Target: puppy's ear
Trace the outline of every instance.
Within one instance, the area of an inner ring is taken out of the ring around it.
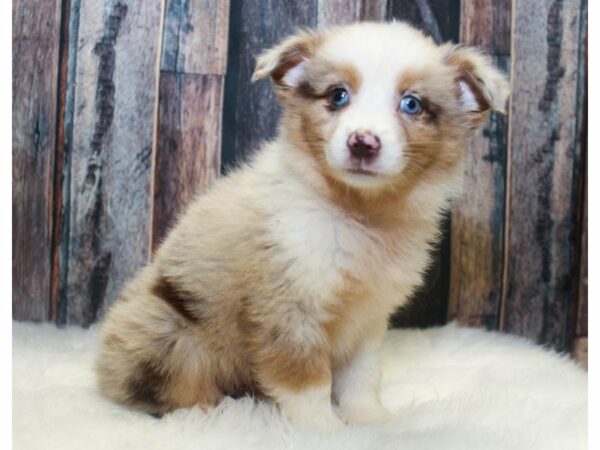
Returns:
[[[262,53],[257,59],[256,66],[252,77],[252,81],[260,80],[270,75],[277,85],[285,87],[296,87],[300,82],[304,71],[305,63],[311,56],[315,49],[319,39],[319,35],[314,32],[304,30],[288,38],[276,46]]]
[[[510,92],[510,87],[505,75],[492,65],[490,58],[471,48],[446,44],[443,48],[446,62],[456,70],[456,89],[462,107],[468,114],[474,125],[478,123],[486,116],[486,111],[493,110],[505,113],[507,100]]]

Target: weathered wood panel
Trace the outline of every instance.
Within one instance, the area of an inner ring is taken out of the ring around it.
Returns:
[[[388,19],[394,19],[408,21],[431,36],[438,43],[449,41],[459,42],[460,0],[388,0]]]
[[[76,67],[69,86],[74,90],[72,126],[68,215],[68,231],[63,244],[69,247],[65,250],[63,306],[60,310],[59,322],[91,324],[115,298],[122,287],[149,258],[151,219],[151,187],[154,123],[157,102],[160,29],[163,7],[162,0],[131,1],[127,2],[106,0],[101,2],[87,2],[73,1],[73,14],[78,14],[78,28],[72,37],[77,40],[77,50],[71,63]]]
[[[225,83],[222,146],[222,161],[224,170],[245,158],[258,148],[260,143],[274,136],[280,113],[269,80],[262,80],[253,84],[250,81],[256,57],[260,52],[274,45],[284,37],[301,27],[317,25],[318,9],[317,0],[296,0],[270,3],[267,11],[264,3],[257,0],[241,0],[232,3],[230,13],[230,28],[228,62],[228,72]]]
[[[461,6],[460,29],[460,42],[470,45],[478,46],[493,55],[505,56],[509,56],[511,51],[511,0],[477,0],[473,1],[462,1]]]
[[[224,76],[226,70],[229,14],[229,0],[168,0],[166,6],[162,52],[154,194],[153,223],[152,240],[155,249],[173,223],[176,216],[191,199],[194,194],[207,188],[220,172],[221,117]]]
[[[588,333],[588,169],[588,96],[588,65],[587,20],[582,25],[584,35],[582,52],[583,54],[583,81],[582,97],[583,106],[580,112],[579,138],[582,149],[582,180],[580,191],[582,191],[581,200],[580,246],[579,269],[578,296],[576,318],[575,336],[580,337],[587,337]],[[587,368],[587,350],[585,363]],[[585,15],[586,9],[584,4],[584,13]]]
[[[370,21],[380,21],[385,20],[387,13],[388,0],[363,0],[361,14],[361,20]]]
[[[588,337],[579,337],[575,339],[573,345],[573,350],[572,354],[573,358],[577,361],[586,369],[588,368]]]
[[[450,278],[450,241],[451,219],[448,214],[441,225],[443,232],[441,240],[434,248],[432,255],[432,262],[425,274],[423,286],[414,294],[410,303],[392,318],[392,325],[397,326],[416,326],[423,327],[442,324],[447,321],[448,301]],[[460,1],[456,0],[421,0],[417,1],[399,0],[389,0],[388,5],[388,19],[394,19],[407,21],[429,34],[438,42],[458,41],[459,31]]]
[[[318,0],[318,16],[317,21],[318,25],[324,27],[324,26],[345,24],[360,20],[362,11],[362,6],[363,0]]]
[[[482,326],[492,330],[498,327],[502,285],[505,187],[508,122],[506,116],[493,112],[486,126],[474,136],[465,151],[465,176],[462,196],[454,204],[452,210],[451,262],[449,318],[471,326]],[[510,1],[483,0],[474,2],[461,2],[461,43],[477,46],[493,57],[496,64],[507,74],[510,70]]]
[[[575,292],[577,200],[578,172],[581,150],[578,144],[577,119],[581,104],[577,94],[581,75],[582,3],[577,0],[548,2],[540,0],[525,1],[517,0],[513,5],[513,60],[510,147],[509,198],[507,228],[506,276],[501,329],[526,336],[560,350],[567,349],[569,338],[569,315]]]
[[[584,208],[582,228],[579,272],[577,313],[575,334],[578,338],[588,336],[588,217],[587,194],[587,186],[585,190]]]
[[[385,19],[386,14],[387,0],[318,0],[318,14],[317,23],[319,27],[323,27],[333,25],[341,25],[363,20],[380,21]]]
[[[50,312],[51,268],[53,229],[53,194],[57,116],[56,102],[58,85],[61,1],[14,0],[12,13],[13,33],[12,51],[13,55],[12,77],[13,81],[12,102],[13,121],[12,154],[12,216],[13,238],[12,250],[13,292],[12,306],[14,320],[48,320]]]
[[[220,160],[221,110],[223,78],[217,75],[202,75],[161,72],[156,164],[155,162],[155,187],[153,217],[153,242],[154,248],[164,238],[168,229],[172,226],[177,215],[196,193],[206,189],[219,174]]]
[[[229,0],[166,0],[166,9],[163,33],[163,42],[161,70],[175,72],[193,74],[224,74],[227,60],[227,44],[229,16]]]

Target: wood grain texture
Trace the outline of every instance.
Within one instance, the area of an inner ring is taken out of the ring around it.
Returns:
[[[166,8],[163,35],[161,70],[192,74],[224,74],[227,60],[227,52],[229,13],[229,0],[166,0]]]
[[[70,52],[69,39],[71,27],[71,0],[64,0],[62,4],[60,32],[60,41],[57,104],[57,125],[53,198],[54,196],[53,219],[52,254],[50,306],[50,321],[54,322],[58,321],[62,275],[61,270],[62,259],[61,242],[65,231],[64,220],[64,202],[65,172],[65,161],[68,156],[65,151],[66,133],[67,126],[65,120],[67,113],[67,105],[72,106],[72,96],[68,96],[69,64],[69,56]]]
[[[576,290],[576,255],[577,191],[581,150],[577,133],[577,120],[581,106],[578,88],[581,77],[581,49],[582,5],[580,1],[529,1],[517,0],[514,5],[512,96],[511,111],[509,199],[507,226],[507,248],[505,266],[505,287],[501,329],[526,336],[560,350],[568,350],[570,335],[569,315]]]
[[[582,23],[583,39],[582,59],[583,67],[583,71],[582,78],[583,88],[581,93],[583,104],[578,122],[579,141],[582,149],[581,159],[582,173],[582,181],[579,189],[581,202],[581,220],[579,228],[580,242],[580,246],[578,286],[577,290],[578,296],[576,312],[576,317],[575,336],[579,337],[588,336],[588,178],[588,82],[588,38],[587,19],[584,19],[584,23]],[[581,15],[585,18],[587,10],[585,3]]]
[[[127,2],[106,0],[101,2],[74,2],[73,14],[78,14],[78,28],[72,37],[78,41],[73,63],[75,68],[70,87],[73,91],[72,127],[68,194],[68,231],[64,239],[66,261],[59,322],[90,325],[118,295],[124,283],[150,258],[151,187],[154,121],[157,102],[160,29],[163,5],[161,0],[140,0]]]
[[[255,57],[262,51],[274,45],[284,37],[301,27],[317,26],[318,8],[317,1],[296,0],[270,3],[267,21],[265,14],[265,4],[257,0],[241,0],[232,3],[230,13],[230,30],[228,64],[228,72],[225,83],[222,146],[222,161],[224,170],[235,165],[239,161],[244,159],[259,147],[260,143],[274,136],[280,114],[269,80],[262,80],[253,84],[250,81],[254,66]]]
[[[493,329],[498,328],[503,276],[503,246],[506,155],[508,123],[506,117],[493,113],[487,126],[472,139],[465,152],[465,177],[463,194],[452,206],[451,261],[449,319],[458,321],[462,324]]]
[[[361,20],[370,21],[382,21],[386,19],[388,2],[387,0],[362,0]]]
[[[460,34],[460,42],[470,45],[477,46],[487,51],[491,54],[501,56],[509,56],[511,51],[511,0],[470,0],[472,1],[461,1]]]
[[[155,249],[174,222],[176,216],[191,199],[194,194],[202,191],[210,185],[220,171],[221,118],[224,76],[226,70],[229,15],[229,0],[167,0],[165,18],[161,67],[157,148],[155,174],[152,241]]]
[[[153,216],[153,244],[154,248],[164,238],[168,229],[172,226],[177,215],[195,194],[204,191],[219,174],[220,168],[221,113],[223,78],[217,75],[194,75],[165,72],[161,73],[160,88],[157,150],[155,168],[155,186]]]
[[[576,320],[575,336],[580,337],[588,336],[588,223],[587,186],[585,186],[582,225],[580,253],[580,260],[578,286],[577,292],[578,292]]]
[[[362,11],[362,6],[363,0],[318,0],[318,16],[317,21],[319,26],[340,25],[354,22],[360,20]]]
[[[486,126],[474,136],[465,151],[465,172],[463,194],[454,204],[452,210],[451,261],[449,313],[450,320],[456,319],[463,324],[494,329],[498,328],[502,286],[506,160],[508,136],[508,117],[493,112]],[[477,46],[493,57],[495,64],[506,73],[510,73],[510,1],[479,0],[461,3],[461,42],[467,45]]]
[[[577,361],[586,369],[588,368],[588,337],[575,338],[573,348],[572,357]]]
[[[12,18],[13,27],[12,106],[13,120],[12,151],[12,216],[13,238],[12,244],[13,318],[17,320],[49,320],[50,309],[52,241],[55,151],[57,118],[57,102],[61,5],[60,1],[39,2],[31,0],[14,0]]]
[[[392,19],[407,21],[431,36],[438,43],[449,41],[458,42],[459,38],[460,4],[460,0],[388,0],[388,19]]]
[[[425,273],[423,286],[413,296],[411,302],[392,317],[391,322],[394,326],[403,327],[417,326],[424,327],[443,324],[447,321],[449,291],[450,281],[450,231],[452,227],[452,218],[448,214],[441,225],[442,229],[442,235],[441,239],[432,252],[431,264]],[[394,19],[407,21],[432,36],[437,42],[457,41],[459,34],[460,1],[456,0],[419,0],[415,1],[401,0],[389,0],[388,5],[388,19]]]
[[[341,25],[363,20],[376,21],[380,21],[385,20],[386,15],[387,1],[383,0],[318,0],[318,15],[317,22],[319,27],[323,27],[333,25]]]

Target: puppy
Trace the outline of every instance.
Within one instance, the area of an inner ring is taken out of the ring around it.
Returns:
[[[471,133],[485,120],[489,109],[503,110],[509,92],[505,78],[477,51],[451,45],[439,45],[404,23],[361,23],[317,32],[302,31],[259,57],[252,80],[271,77],[283,112],[278,136],[256,153],[252,161],[216,182],[209,192],[195,199],[159,248],[152,262],[132,280],[104,319],[97,371],[101,392],[116,401],[157,415],[195,404],[205,409],[216,405],[223,396],[260,395],[275,401],[284,415],[301,428],[335,430],[345,422],[363,424],[384,421],[390,416],[379,400],[380,371],[379,352],[390,314],[402,305],[419,284],[428,261],[428,247],[437,237],[440,214],[459,190],[463,170],[462,153]],[[332,407],[332,398],[339,406],[339,417]]]

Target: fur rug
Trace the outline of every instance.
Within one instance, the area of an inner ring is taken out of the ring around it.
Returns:
[[[249,398],[238,400],[227,399],[215,410],[206,416],[199,409],[179,410],[160,419],[125,409],[100,397],[95,388],[92,366],[97,338],[96,331],[76,328],[58,329],[49,324],[39,325],[14,322],[13,327],[13,448],[20,450],[37,449],[93,449],[126,450],[179,449],[412,449],[512,449],[575,450],[587,448],[587,373],[566,357],[547,351],[519,338],[449,325],[427,330],[390,331],[384,349],[383,403],[396,417],[388,424],[365,427],[351,427],[329,436],[297,432],[280,417],[276,408],[271,403],[258,403]]]

